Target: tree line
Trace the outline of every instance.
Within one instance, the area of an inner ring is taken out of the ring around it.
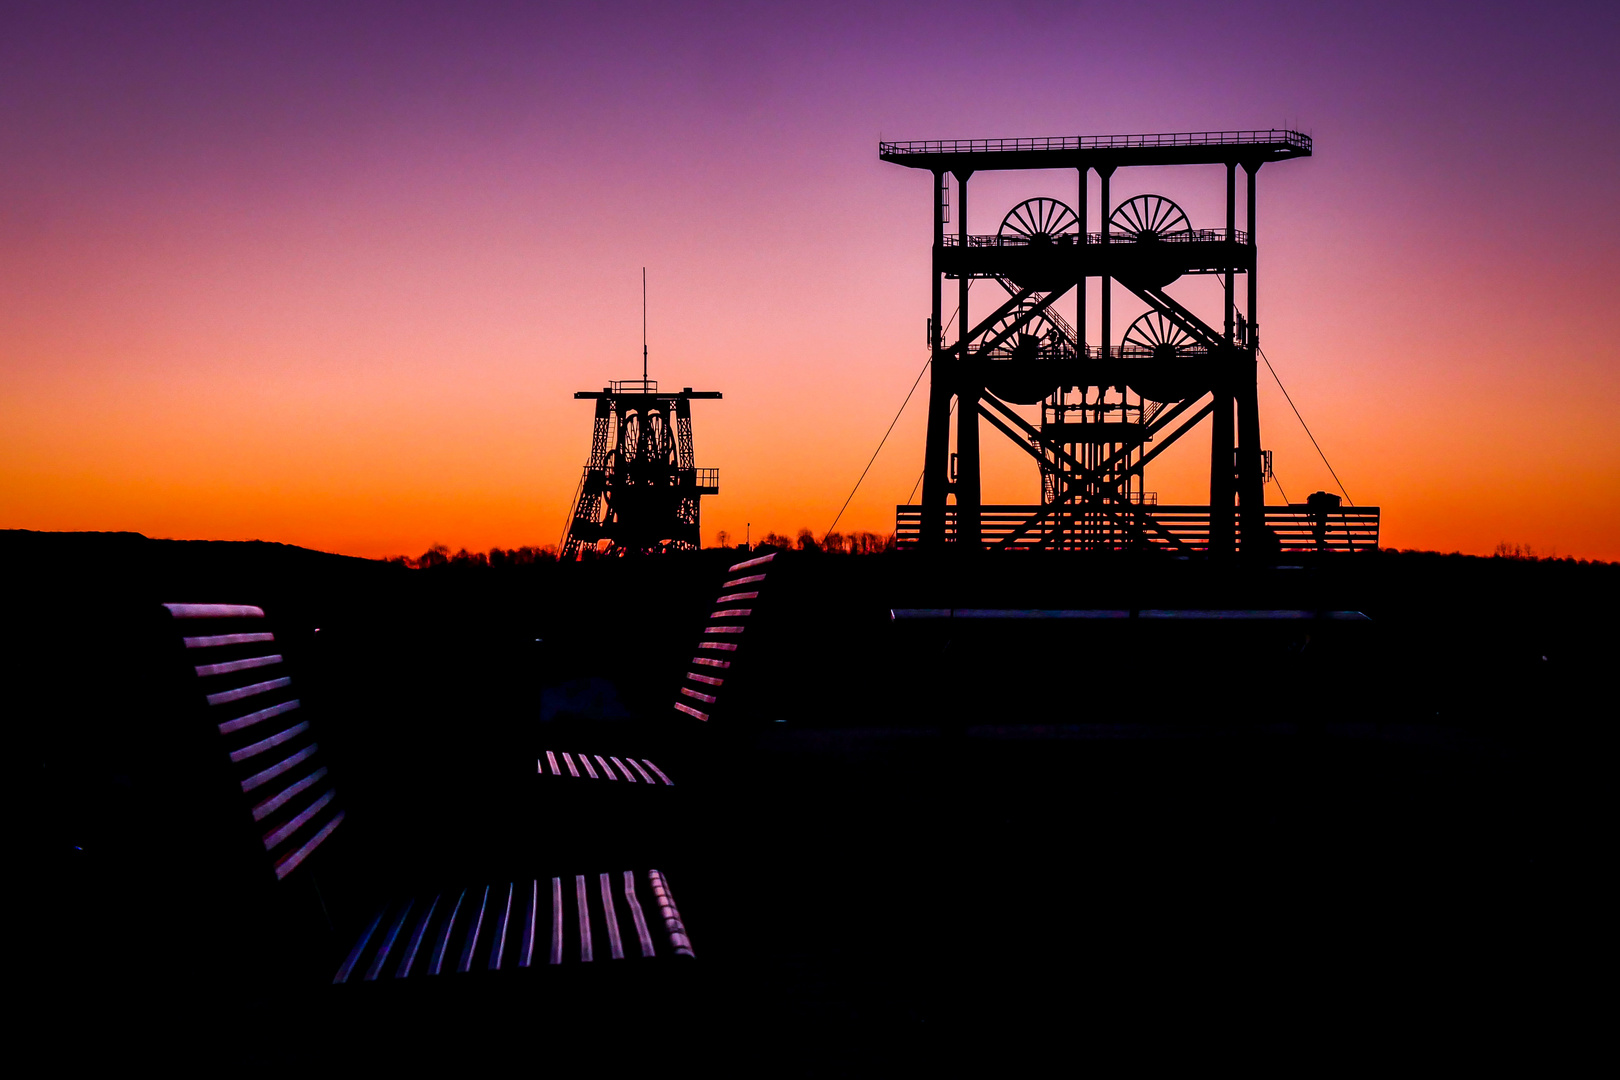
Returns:
[[[556,545],[526,546],[508,549],[494,546],[487,551],[472,551],[464,547],[454,552],[446,545],[437,543],[418,556],[397,556],[384,561],[410,569],[435,569],[443,567],[520,567],[559,562],[560,554]],[[747,544],[730,545],[730,534],[722,530],[718,535],[718,547],[743,552],[767,549],[809,551],[856,555],[871,555],[895,551],[895,535],[860,531],[846,533],[830,532],[818,540],[806,527],[793,536],[768,532],[750,549]],[[594,549],[587,549],[581,557],[590,558],[597,557]]]

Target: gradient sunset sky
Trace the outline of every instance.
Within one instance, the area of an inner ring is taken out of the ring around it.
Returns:
[[[411,4],[5,4],[0,28],[0,528],[136,531],[160,537],[274,540],[364,556],[558,542],[589,444],[590,406],[571,393],[640,374],[640,267],[649,268],[651,373],[662,385],[724,391],[695,406],[698,464],[721,469],[721,495],[704,500],[704,534],[826,529],[927,358],[929,175],[879,162],[878,140],[1295,128],[1315,137],[1313,158],[1269,166],[1259,174],[1260,304],[1266,350],[1356,502],[1383,507],[1384,545],[1487,553],[1503,539],[1566,555],[1620,559],[1620,4]],[[919,391],[838,527],[886,532],[921,471],[924,393]],[[1334,484],[1279,393],[1262,371],[1263,441],[1292,500]],[[1222,169],[1120,172],[1114,198],[1152,190],[1177,199],[1200,228],[1221,225]],[[993,233],[1011,205],[1033,194],[1074,199],[1074,173],[987,174],[971,184],[970,230]],[[1147,485],[1165,502],[1207,500],[1207,439],[1198,433],[1150,466]],[[986,427],[986,502],[1033,502],[1038,479],[1022,453]],[[1207,281],[1170,287],[1197,302]],[[1141,309],[1122,297],[1116,329]]]

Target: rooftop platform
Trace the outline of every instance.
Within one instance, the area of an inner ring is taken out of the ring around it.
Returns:
[[[1282,129],[1266,130],[969,140],[950,140],[879,143],[880,159],[907,167],[945,172],[1061,168],[1107,168],[1150,165],[1215,164],[1276,161],[1311,155],[1312,138],[1299,132]]]
[[[722,399],[722,393],[715,391],[696,391],[689,386],[679,391],[659,392],[657,380],[642,379],[616,381],[599,391],[581,391],[574,394],[575,399],[596,399],[640,395],[646,395],[671,400],[679,398],[694,399]]]

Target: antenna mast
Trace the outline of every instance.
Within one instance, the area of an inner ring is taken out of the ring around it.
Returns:
[[[647,301],[646,268],[643,267],[643,361],[643,378],[644,384],[648,376],[647,351]]]

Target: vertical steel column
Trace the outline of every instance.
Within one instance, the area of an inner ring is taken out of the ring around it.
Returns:
[[[944,544],[948,489],[949,422],[952,393],[953,366],[943,350],[942,301],[945,173],[934,171],[934,214],[931,289],[932,311],[929,329],[931,357],[929,403],[926,437],[919,547],[932,547]]]
[[[1086,355],[1087,333],[1088,279],[1086,275],[1086,258],[1087,224],[1089,213],[1087,204],[1089,165],[1077,169],[1078,175],[1076,210],[1078,231],[1076,253],[1076,317],[1075,326],[1077,359],[1083,364]],[[1056,537],[1055,546],[1061,549],[1068,549],[1074,546],[1073,523],[1073,508],[1054,513],[1050,526]],[[1042,485],[1051,484],[1053,501],[1062,488],[1050,477],[1045,477]],[[1067,411],[1060,411],[1054,421],[1066,426],[1070,420]],[[1073,442],[1064,445],[1069,454],[1085,453]],[[1084,401],[1085,387],[1076,387]]]
[[[1247,180],[1247,213],[1246,222],[1251,247],[1255,252],[1255,265],[1251,265],[1247,277],[1247,301],[1248,341],[1251,346],[1258,348],[1257,293],[1257,283],[1256,268],[1257,264],[1256,229],[1256,175],[1263,162],[1257,161],[1244,164]]]
[[[1110,166],[1097,168],[1100,180],[1101,226],[1101,240],[1104,246],[1104,271],[1101,277],[1100,312],[1101,326],[1101,344],[1105,361],[1111,344],[1111,277],[1108,272],[1108,266],[1106,246],[1110,244],[1110,222],[1109,181],[1114,168]]]
[[[978,551],[981,543],[980,423],[978,404],[982,392],[977,367],[970,357],[968,335],[970,331],[969,296],[970,277],[964,272],[959,279],[959,336],[957,422],[956,534],[959,546],[965,551]],[[959,243],[964,251],[968,244],[968,180],[972,173],[968,170],[957,174],[958,183]]]
[[[1101,240],[1103,246],[1103,272],[1100,276],[1100,347],[1105,369],[1108,363],[1109,351],[1112,346],[1112,278],[1109,272],[1108,247],[1111,243],[1111,224],[1110,181],[1114,166],[1097,168],[1100,182],[1100,218]],[[1092,511],[1086,511],[1084,516],[1091,539],[1095,543],[1096,514]],[[1107,389],[1106,385],[1098,387],[1097,404],[1101,405],[1106,395]],[[1095,467],[1096,462],[1088,460],[1087,465]]]
[[[1233,551],[1233,506],[1235,490],[1233,403],[1231,373],[1238,363],[1238,352],[1234,344],[1234,278],[1230,268],[1226,276],[1224,295],[1226,311],[1223,325],[1226,346],[1214,358],[1213,371],[1211,428],[1209,550],[1212,556],[1227,556]],[[1236,195],[1235,190],[1235,164],[1227,163],[1227,237],[1229,242],[1235,240]]]
[[[1077,274],[1076,343],[1080,359],[1084,359],[1087,325],[1087,279],[1084,272],[1084,247],[1087,236],[1087,182],[1089,167],[1078,168],[1077,226],[1078,230],[1077,247]]]
[[[1256,352],[1258,348],[1257,285],[1255,265],[1251,264],[1247,275],[1249,348],[1233,357],[1232,371],[1238,423],[1237,484],[1244,553],[1252,556],[1265,554],[1269,545],[1265,544],[1264,500],[1257,391]],[[1251,245],[1255,244],[1256,178],[1261,162],[1257,161],[1245,164],[1248,184],[1247,197],[1247,224]]]
[[[1235,189],[1235,163],[1229,161],[1226,165],[1226,241],[1229,246],[1235,245],[1236,198]],[[1228,346],[1234,343],[1234,335],[1235,273],[1232,268],[1228,267],[1224,283],[1225,308],[1224,321],[1224,335]]]

